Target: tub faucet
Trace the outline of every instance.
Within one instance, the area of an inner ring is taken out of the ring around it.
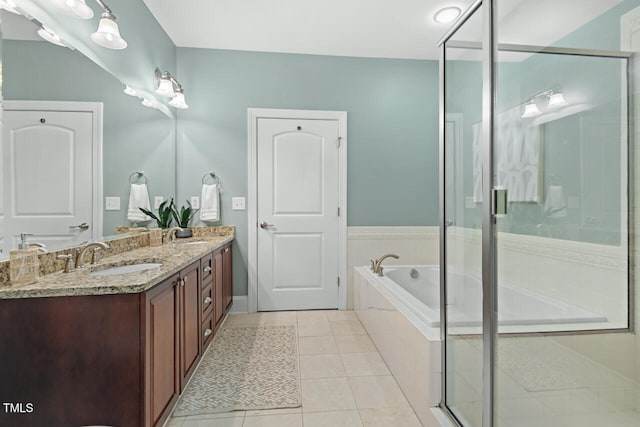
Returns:
[[[379,258],[374,261],[373,260],[372,268],[373,272],[379,276],[383,276],[383,268],[381,264],[383,260],[390,257],[392,258],[399,259],[399,256],[394,254],[385,254]]]
[[[105,243],[101,242],[94,242],[88,244],[81,249],[78,253],[76,259],[76,263],[75,267],[78,268],[82,267],[84,264],[84,258],[85,254],[88,250],[93,248],[98,249],[106,250],[111,247]],[[94,251],[93,264],[97,259],[96,254]]]

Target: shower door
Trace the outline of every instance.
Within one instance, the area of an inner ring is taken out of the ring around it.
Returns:
[[[629,242],[629,96],[630,54],[616,49],[618,45],[589,36],[599,25],[608,28],[620,13],[610,1],[585,1],[583,14],[574,16],[575,1],[553,1],[556,14],[543,25],[531,25],[535,16],[550,16],[547,2],[515,2],[508,0],[478,0],[445,36],[441,45],[441,262],[441,313],[443,349],[442,407],[454,421],[464,426],[640,425],[640,417],[635,409],[638,400],[637,361],[630,349],[639,348],[630,327]]]

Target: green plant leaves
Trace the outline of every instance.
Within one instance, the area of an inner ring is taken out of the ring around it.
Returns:
[[[188,227],[190,222],[193,217],[198,211],[200,209],[193,209],[189,201],[187,199],[187,208],[183,205],[179,211],[176,205],[172,205],[172,212],[171,210],[172,215],[179,227],[184,228]]]
[[[169,201],[165,200],[159,205],[157,217],[153,212],[143,208],[139,208],[141,211],[155,220],[156,220],[158,227],[163,228],[170,228],[171,224],[173,220],[173,212],[175,209],[175,205],[172,197]]]

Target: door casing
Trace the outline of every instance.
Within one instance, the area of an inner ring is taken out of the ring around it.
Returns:
[[[258,305],[257,250],[258,213],[257,206],[258,185],[257,180],[257,123],[260,118],[285,119],[336,120],[338,124],[341,148],[338,165],[339,179],[338,201],[340,209],[340,215],[338,219],[338,268],[340,280],[340,285],[338,295],[338,309],[347,310],[347,269],[346,265],[347,241],[347,113],[342,111],[291,110],[278,109],[248,108],[248,193],[247,197],[248,215],[248,285],[247,308],[248,313],[257,312]]]

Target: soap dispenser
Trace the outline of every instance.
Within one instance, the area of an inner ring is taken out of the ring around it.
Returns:
[[[26,284],[36,282],[39,277],[39,268],[40,266],[38,254],[38,248],[34,247],[30,247],[26,240],[31,234],[21,233],[20,236],[21,241],[18,245],[18,249],[10,251],[10,282],[13,284]]]

